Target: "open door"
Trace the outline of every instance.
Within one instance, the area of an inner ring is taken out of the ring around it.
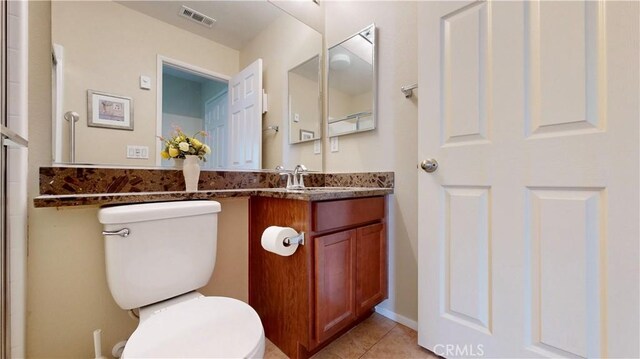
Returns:
[[[230,79],[228,91],[229,105],[228,142],[228,156],[227,167],[231,169],[261,169],[262,141],[262,59],[258,59]]]
[[[228,120],[228,93],[226,91],[209,100],[205,104],[205,122],[204,120],[205,131],[210,135],[205,138],[207,144],[212,150],[212,154],[210,160],[206,162],[204,168],[218,170],[227,168],[228,151],[227,136],[228,132],[227,128]]]
[[[639,156],[639,25],[640,8],[637,2],[581,1],[443,1],[419,3],[420,56],[419,157],[424,160],[419,180],[419,344],[444,357],[539,358],[640,358],[639,292],[640,288],[638,204]]]

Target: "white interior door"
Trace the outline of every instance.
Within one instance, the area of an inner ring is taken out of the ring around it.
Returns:
[[[258,59],[229,80],[229,114],[228,137],[228,158],[227,167],[231,169],[261,169],[262,145],[262,59]]]
[[[228,156],[227,146],[228,125],[227,127],[228,119],[228,100],[227,91],[213,98],[205,103],[205,121],[204,126],[208,135],[205,140],[212,150],[212,155],[210,160],[206,163],[205,168],[214,169],[222,169],[226,168],[226,163]]]
[[[639,2],[579,2],[575,1],[479,2],[424,2],[419,5],[420,67],[419,154],[422,159],[435,158],[440,166],[433,174],[420,171],[419,188],[419,344],[445,357],[484,355],[488,357],[639,357],[639,188],[639,81]]]

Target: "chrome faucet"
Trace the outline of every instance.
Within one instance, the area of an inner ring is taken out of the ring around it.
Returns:
[[[303,189],[305,188],[304,181],[304,177],[303,177],[308,171],[308,170],[304,165],[300,164],[299,164],[294,168],[293,175],[293,185],[294,189]]]
[[[304,177],[308,171],[308,170],[304,165],[300,164],[295,167],[293,171],[284,169],[284,166],[280,165],[275,168],[276,170],[280,171],[280,175],[282,176],[287,175],[287,180],[286,189],[291,190],[299,190],[305,188],[304,181]]]
[[[275,169],[278,171],[280,171],[279,175],[282,176],[287,176],[286,188],[289,189],[291,188],[293,184],[292,181],[292,173],[290,170],[286,170],[284,166],[282,165],[278,165]]]

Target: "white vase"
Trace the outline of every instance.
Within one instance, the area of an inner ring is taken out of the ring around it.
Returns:
[[[188,192],[196,192],[198,189],[198,184],[200,172],[200,168],[198,156],[194,155],[186,155],[183,166],[183,174],[187,193]]]

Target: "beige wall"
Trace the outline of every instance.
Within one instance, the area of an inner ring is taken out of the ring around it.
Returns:
[[[417,156],[417,91],[412,99],[405,99],[399,87],[417,82],[417,2],[374,2],[326,1],[325,6],[325,35],[328,46],[332,46],[374,22],[377,27],[378,107],[377,130],[339,138],[339,153],[325,152],[325,172],[377,171],[394,171],[396,176],[395,195],[391,197],[390,207],[393,220],[390,224],[390,299],[382,306],[411,320],[417,320],[417,174],[416,170]],[[328,148],[328,139],[325,139],[325,148]]]
[[[116,342],[126,339],[138,324],[114,303],[106,283],[104,259],[104,243],[100,234],[101,228],[96,216],[99,208],[91,206],[62,209],[37,209],[29,205],[29,252],[27,261],[27,357],[32,358],[77,358],[93,356],[92,331],[98,328],[103,330],[103,352],[107,354]],[[51,147],[51,77],[50,66],[51,38],[50,34],[51,6],[49,2],[29,2],[29,129],[30,137],[29,160],[29,204],[38,193],[38,167],[50,165]],[[248,295],[248,222],[248,201],[244,199],[227,199],[221,201],[223,210],[219,217],[218,252],[216,267],[210,283],[201,290],[205,295],[223,295],[247,301]]]
[[[289,94],[289,98],[291,102],[289,106],[291,113],[287,113],[288,117],[285,121],[289,121],[291,127],[290,132],[290,141],[300,141],[300,130],[313,131],[315,137],[320,137],[322,125],[321,120],[321,108],[319,94],[319,85],[320,77],[313,81],[302,75],[295,73],[289,73],[288,78]],[[294,114],[299,114],[299,122],[293,122]]]
[[[322,35],[292,17],[283,15],[249,43],[240,52],[240,64],[242,69],[260,56],[263,60],[263,85],[268,95],[269,101],[269,111],[264,115],[263,126],[276,125],[281,129],[277,134],[272,131],[263,132],[263,167],[272,169],[281,164],[288,168],[292,168],[299,163],[304,163],[309,169],[322,171],[322,155],[313,155],[313,142],[292,145],[288,145],[287,100],[287,74],[288,70],[317,54],[322,48]]]
[[[92,353],[91,331],[102,328],[104,348],[110,348],[119,341],[127,339],[137,325],[137,321],[129,317],[126,311],[119,308],[112,298],[106,282],[104,240],[100,233],[102,229],[97,219],[98,206],[57,209],[35,209],[31,210],[28,268],[28,299],[27,348],[28,356],[33,358],[56,357],[89,357]],[[221,201],[222,211],[219,216],[218,250],[215,270],[210,282],[199,291],[206,295],[220,295],[248,301],[248,199],[226,199]]]
[[[64,46],[65,66],[65,87],[63,113],[70,110],[78,112],[80,117],[76,131],[76,162],[89,163],[131,165],[155,165],[156,145],[156,96],[157,55],[161,55],[229,76],[238,72],[240,55],[237,51],[160,21],[111,1],[54,1],[51,6],[53,42]],[[87,89],[132,97],[134,102],[134,131],[114,130],[87,126]],[[126,145],[138,145],[149,146],[149,160],[126,158]],[[152,90],[143,90],[139,88],[139,75],[151,76]],[[64,157],[68,155],[68,150],[63,150]],[[65,130],[68,123],[63,121]],[[110,151],[96,150],[106,148]]]

